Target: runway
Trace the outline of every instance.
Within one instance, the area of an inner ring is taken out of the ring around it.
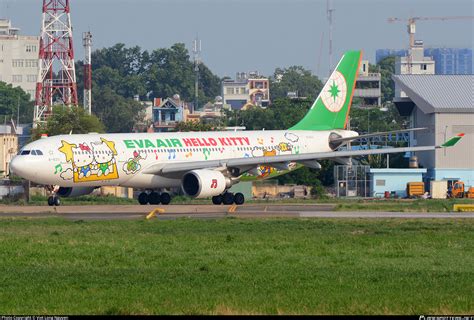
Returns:
[[[0,206],[0,217],[44,218],[51,217],[62,217],[69,220],[129,220],[144,219],[156,208],[164,209],[164,213],[154,215],[152,219],[169,220],[186,217],[200,219],[210,219],[230,217],[247,218],[318,218],[369,219],[396,218],[417,219],[462,218],[474,218],[474,212],[381,212],[359,211],[333,211],[335,206],[330,204],[293,205],[283,204],[249,204],[240,206],[188,205],[149,206],[131,205],[103,205],[50,207],[46,206]]]

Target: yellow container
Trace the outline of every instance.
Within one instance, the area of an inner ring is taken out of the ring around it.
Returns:
[[[423,182],[410,182],[408,183],[407,184],[407,195],[408,197],[419,196],[423,195],[425,192],[425,187]]]

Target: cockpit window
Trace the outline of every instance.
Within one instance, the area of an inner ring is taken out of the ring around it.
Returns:
[[[35,155],[42,156],[43,154],[44,153],[40,150],[20,150],[18,153],[18,155],[30,155],[37,156]]]

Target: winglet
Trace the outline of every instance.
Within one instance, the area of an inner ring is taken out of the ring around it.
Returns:
[[[464,135],[464,133],[460,133],[455,136],[451,138],[441,145],[441,147],[451,147],[458,143]]]

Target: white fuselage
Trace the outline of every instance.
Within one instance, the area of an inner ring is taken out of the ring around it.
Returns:
[[[357,132],[344,130],[318,131],[299,131],[280,130],[276,131],[243,131],[150,133],[61,135],[41,139],[26,145],[12,161],[11,168],[14,173],[24,178],[40,184],[67,187],[79,186],[84,187],[111,186],[121,186],[148,189],[179,186],[180,179],[163,177],[158,175],[141,173],[143,170],[153,165],[160,164],[189,162],[290,154],[297,154],[332,151],[329,145],[329,135],[334,132],[343,137],[357,136]]]

